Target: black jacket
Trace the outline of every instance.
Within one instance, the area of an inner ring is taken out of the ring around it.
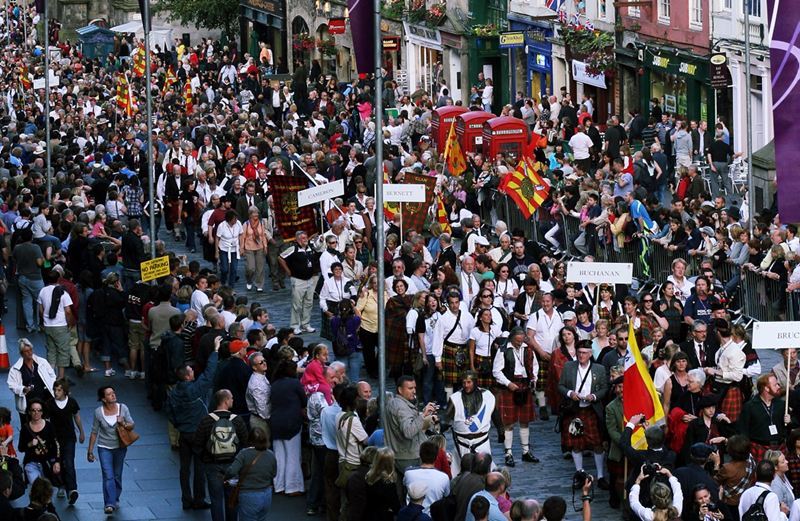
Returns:
[[[130,229],[123,235],[122,239],[121,252],[123,259],[123,266],[128,269],[139,270],[142,262],[149,259],[145,253],[144,244],[141,238]]]
[[[212,455],[208,452],[207,447],[215,421],[210,415],[206,415],[199,423],[194,440],[195,449],[199,452],[204,463],[214,463]],[[244,447],[248,446],[248,426],[238,415],[231,420],[235,428],[239,443],[237,449],[240,450]],[[213,412],[220,418],[230,417],[231,411],[218,410]],[[224,463],[229,463],[233,461],[232,457],[229,462],[221,462]]]
[[[639,474],[644,463],[657,463],[673,472],[675,466],[676,454],[668,448],[664,448],[660,450],[656,450],[649,448],[645,450],[640,450],[634,449],[631,445],[632,429],[626,426],[621,436],[619,444],[624,454],[628,459],[629,474],[625,484],[626,490],[630,490]],[[644,480],[641,489],[640,501],[643,506],[648,507],[652,505],[649,493],[649,480]]]

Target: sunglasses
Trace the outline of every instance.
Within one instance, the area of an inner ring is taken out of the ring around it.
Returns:
[[[30,412],[33,413],[41,413],[42,411],[42,409],[30,409]]]
[[[654,302],[653,299],[645,299],[641,301],[644,303],[652,303]]]

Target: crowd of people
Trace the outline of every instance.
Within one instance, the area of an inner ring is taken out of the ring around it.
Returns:
[[[723,121],[714,128],[665,113],[655,99],[647,117],[634,110],[624,125],[616,115],[599,126],[592,98],[575,99],[566,91],[495,108],[491,78],[477,77],[469,108],[520,117],[539,138],[534,155],[551,193],[529,222],[503,207],[497,188],[521,157],[467,153],[464,175],[450,176],[430,136],[433,109],[455,103],[444,84],[405,93],[386,77],[383,107],[373,107],[373,79],[343,82],[298,58],[286,82],[270,77],[276,65],[266,44],[256,57],[210,39],[153,50],[154,147],[148,151],[138,40],[120,37],[109,56],[91,58],[54,32],[48,36],[61,55],[50,63],[60,80],[50,94],[51,112],[45,115],[44,92],[27,85],[43,73],[35,7],[7,4],[10,27],[2,53],[0,185],[4,293],[17,304],[17,329],[28,331],[8,378],[19,418],[0,408],[0,518],[57,519],[53,494],[77,503],[76,447],[87,442],[78,402],[70,396],[70,377],[103,372],[85,456],[101,466],[104,512],[113,515],[120,507],[125,456],[135,434],[133,413],[115,397],[114,379],[144,380],[142,391],[169,420],[169,441],[179,455],[182,508],[210,510],[213,521],[266,519],[274,494],[304,495],[308,514],[334,520],[562,520],[569,502],[563,497],[529,499],[524,489],[511,489],[511,467],[543,468],[530,425],[548,421],[560,431],[561,453],[576,467],[572,487],[588,520],[596,493],[628,519],[753,519],[759,508],[769,520],[798,519],[800,409],[793,407],[800,370],[795,350],[784,350],[784,363],[764,368],[738,320],[743,301],[757,298],[787,314],[786,292],[799,287],[797,227],[780,223],[776,203],[759,213],[752,231],[746,225],[751,209],[727,172],[736,155]],[[410,173],[433,176],[448,217],[440,221],[434,206],[420,229],[403,228],[399,214],[378,230],[374,195],[383,170],[394,184]],[[272,178],[305,174],[317,184],[343,179],[346,192],[335,204],[317,208],[323,229],[298,231],[279,221],[270,188]],[[634,335],[667,415],[663,424],[650,425],[641,413],[625,418],[623,369]],[[568,259],[591,262],[608,251],[633,253],[643,277],[638,286],[569,283]],[[385,328],[387,371],[394,385],[383,418],[372,389],[379,374],[378,329]],[[169,258],[169,275],[151,284],[139,280],[151,247]],[[759,295],[741,290],[742,269],[779,282]],[[289,290],[292,310],[282,310],[265,308],[269,294]],[[377,130],[374,111],[391,108],[400,113]],[[30,505],[16,515],[9,503],[27,493]],[[385,142],[384,165],[376,165],[375,141]],[[147,179],[150,158],[156,186],[151,205]],[[120,96],[120,73],[130,82],[133,96]],[[323,342],[308,341],[318,315]],[[656,268],[660,247],[669,260],[666,273]],[[384,295],[377,293],[380,262],[386,274]],[[33,354],[36,341],[46,346],[46,358]],[[386,248],[377,252],[377,234],[385,234]],[[643,429],[647,449],[636,443]]]

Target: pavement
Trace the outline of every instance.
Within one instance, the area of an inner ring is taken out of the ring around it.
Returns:
[[[73,381],[72,394],[82,407],[81,416],[88,440],[94,409],[97,405],[96,390],[100,385],[114,384],[119,401],[128,405],[141,438],[128,450],[123,477],[123,490],[120,509],[112,516],[115,520],[210,520],[209,511],[183,511],[181,507],[178,454],[169,448],[165,415],[153,410],[146,398],[143,381],[131,381],[122,376],[122,371],[118,369],[116,377],[105,378],[101,370],[79,378],[70,370],[67,375]],[[559,435],[554,432],[555,421],[537,421],[531,424],[531,443],[534,452],[542,461],[536,464],[520,462],[521,449],[517,438],[513,447],[518,466],[510,470],[512,485],[509,491],[512,498],[530,497],[543,502],[548,496],[561,495],[571,504],[571,479],[575,470],[572,461],[562,459]],[[76,465],[80,496],[76,505],[69,507],[65,499],[54,499],[54,505],[63,521],[88,521],[104,519],[100,468],[98,462],[90,463],[86,460],[85,444],[76,447]],[[247,292],[244,283],[243,263],[239,263],[240,280],[235,289],[239,295],[247,295],[251,301],[260,302],[269,312],[271,320],[278,328],[289,325],[290,290],[271,291],[268,284],[263,293]],[[9,313],[2,318],[6,325],[6,339],[12,364],[18,359],[17,340],[26,335],[34,343],[36,355],[45,356],[44,336],[40,334],[27,335],[15,329],[15,308],[12,287],[8,303]],[[270,518],[305,516],[305,498],[276,495],[273,500]],[[593,519],[619,519],[621,514],[608,506],[608,493],[597,489],[592,507]],[[164,235],[169,250],[207,265],[200,255],[189,253],[184,246]],[[0,404],[15,412],[13,396],[3,385],[0,389]],[[767,370],[779,360],[777,353],[770,351],[762,353],[762,369]],[[492,432],[494,461],[503,462],[503,449]],[[312,323],[319,331],[320,313],[315,305]],[[589,473],[596,475],[592,457],[586,457],[585,462]],[[308,342],[320,341],[317,333],[302,336]],[[15,433],[19,432],[18,415],[12,414]],[[569,506],[568,518],[578,517]],[[17,506],[25,506],[28,500],[22,497]],[[103,365],[95,358],[93,367],[99,368]],[[378,382],[372,382],[376,395]],[[448,443],[452,448],[452,440],[448,435]]]

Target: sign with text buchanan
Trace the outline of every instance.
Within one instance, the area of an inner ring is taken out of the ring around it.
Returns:
[[[296,231],[303,230],[312,235],[317,232],[313,206],[300,207],[298,203],[298,192],[308,188],[309,181],[306,177],[270,175],[268,179],[268,184],[272,193],[274,204],[275,217],[284,241],[294,241]]]
[[[169,256],[163,256],[154,259],[145,261],[140,264],[141,279],[144,283],[162,277],[164,277],[170,274],[169,263]]]
[[[755,349],[777,349],[796,348],[800,347],[800,322],[755,322],[753,326],[753,334],[752,347]]]
[[[569,262],[567,272],[567,282],[577,282],[583,284],[591,283],[600,284],[630,284],[632,280],[633,263],[612,263],[590,262]]]

